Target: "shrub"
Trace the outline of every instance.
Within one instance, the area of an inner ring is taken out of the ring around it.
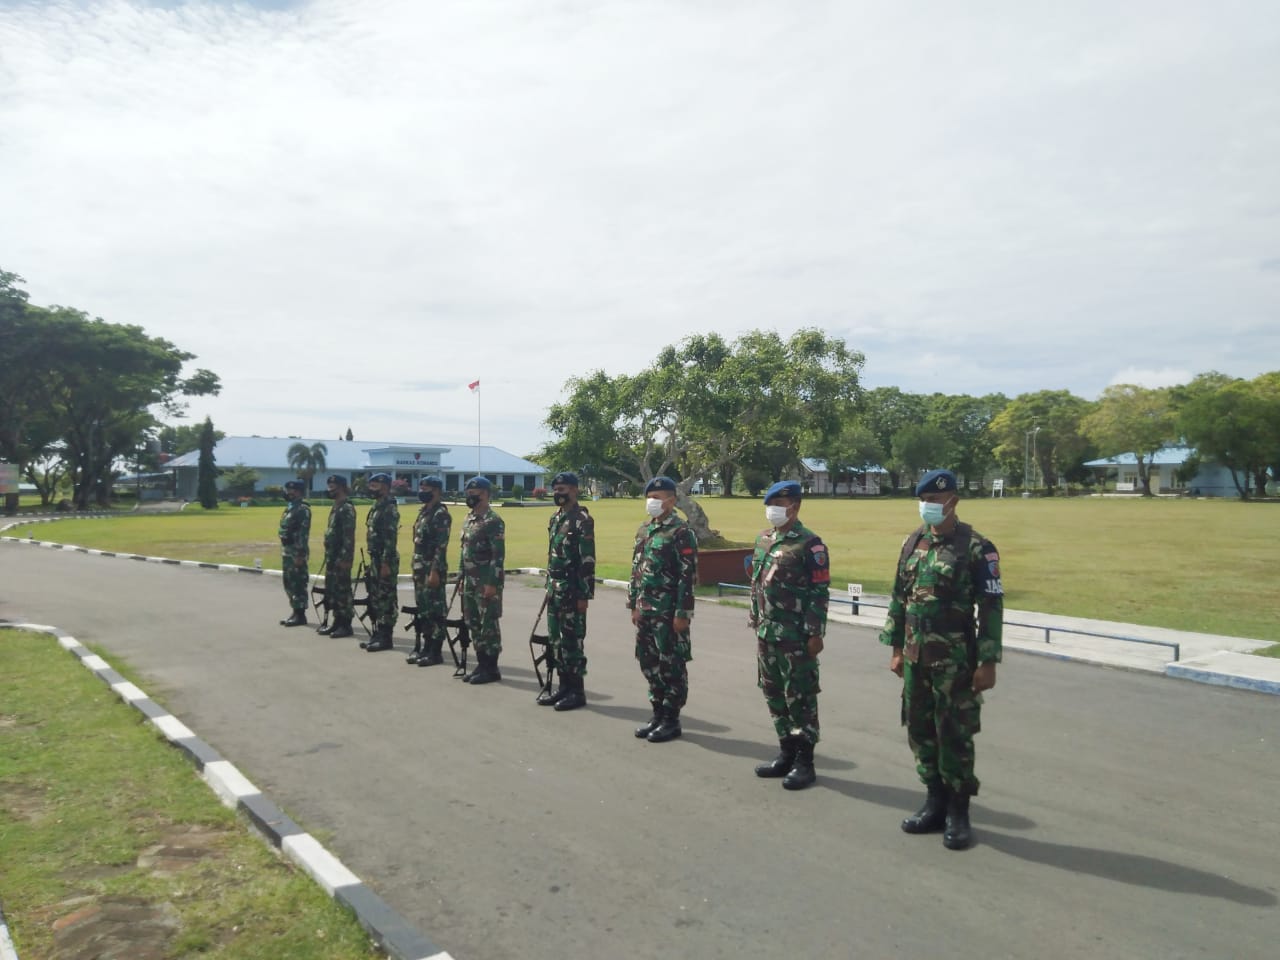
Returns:
[[[511,488],[510,495],[518,501],[522,500],[524,495],[524,489],[522,485],[516,484]]]
[[[531,494],[534,500],[542,500],[546,498],[547,494],[546,488],[540,486],[534,488]]]

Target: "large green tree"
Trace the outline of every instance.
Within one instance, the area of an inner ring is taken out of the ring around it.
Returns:
[[[852,496],[854,479],[872,466],[883,466],[888,458],[875,435],[860,418],[847,421],[840,433],[817,443],[810,451],[814,456],[824,461],[831,481],[831,495],[835,497],[838,484],[847,482]]]
[[[946,437],[949,447],[949,467],[959,474],[966,484],[976,481],[980,490],[986,471],[995,463],[992,452],[993,444],[989,429],[991,421],[1008,405],[1008,398],[999,393],[980,396],[936,394],[927,399],[926,422],[937,426]]]
[[[1250,381],[1229,378],[1217,373],[1203,374],[1176,392],[1181,402],[1177,422],[1188,443],[1194,446],[1202,460],[1212,460],[1228,468],[1241,499],[1249,499],[1251,484],[1258,495],[1265,493],[1266,469],[1280,459],[1280,373],[1272,372]]]
[[[795,464],[806,441],[839,431],[844,420],[856,410],[862,355],[818,330],[800,330],[785,340],[773,331],[752,331],[730,344],[717,334],[694,335],[661,350],[653,362],[637,374],[611,377],[601,371],[567,381],[568,398],[549,408],[545,423],[556,438],[545,448],[540,459],[558,468],[591,466],[593,473],[640,488],[655,475],[668,474],[678,481],[677,501],[701,543],[716,537],[701,506],[688,495],[694,481],[706,475],[723,476],[757,449],[784,450],[779,471]]]
[[[1046,390],[1021,395],[1011,401],[990,423],[989,430],[995,445],[993,453],[1009,476],[1023,477],[1026,453],[1033,452],[1036,471],[1044,484],[1047,495],[1052,495],[1061,478],[1083,476],[1081,464],[1095,450],[1081,430],[1081,421],[1092,409],[1091,403],[1064,390]],[[1034,486],[1037,478],[1033,476],[1029,480]]]
[[[1134,453],[1137,461],[1138,474],[1144,496],[1152,496],[1149,465],[1157,451],[1179,439],[1170,390],[1143,387],[1129,384],[1120,384],[1106,388],[1093,410],[1081,420],[1081,429],[1105,457],[1128,452]]]
[[[894,438],[902,429],[910,424],[923,422],[926,412],[926,401],[924,397],[904,392],[896,387],[878,387],[866,392],[863,419],[876,438],[877,442],[887,456],[892,450]],[[889,472],[891,490],[900,487],[901,470],[890,461],[883,464]]]

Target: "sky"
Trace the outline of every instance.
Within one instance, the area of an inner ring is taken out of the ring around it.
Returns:
[[[1111,383],[1178,384],[1210,369],[1245,378],[1280,367],[1280,10],[1272,0],[944,3],[787,0],[334,0],[254,2],[0,2],[0,268],[23,276],[33,304],[62,304],[169,339],[223,379],[220,397],[193,399],[188,413],[229,433],[334,438],[350,427],[357,439],[493,445],[525,456],[550,438],[541,421],[573,375],[634,373],[689,333],[820,328],[865,354],[864,386],[975,394],[1063,389],[1091,399]]]

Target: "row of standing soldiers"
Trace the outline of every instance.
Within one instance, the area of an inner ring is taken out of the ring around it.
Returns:
[[[1003,594],[996,547],[957,518],[958,489],[955,474],[941,469],[927,474],[916,487],[922,523],[903,543],[882,642],[891,647],[889,668],[903,679],[902,719],[927,797],[921,809],[900,824],[907,833],[941,832],[948,849],[970,846],[969,798],[978,793],[973,737],[979,731],[982,691],[993,686],[1001,649]],[[779,755],[755,768],[756,776],[781,779],[785,789],[802,789],[815,782],[814,748],[818,741],[819,654],[823,650],[829,598],[830,558],[824,541],[798,519],[803,489],[796,481],[780,481],[763,496],[768,527],[758,536],[752,556],[749,624],[756,634],[758,680],[779,741]],[[680,737],[680,714],[687,700],[698,544],[689,526],[675,513],[676,485],[669,477],[654,477],[644,489],[649,520],[637,530],[626,604],[636,631],[635,654],[648,685],[652,717],[634,731],[637,738],[657,743]],[[566,471],[551,481],[557,510],[549,522],[545,593],[550,655],[559,676],[558,689],[544,688],[536,702],[563,711],[584,707],[586,614],[595,588],[594,520],[578,500],[578,478]],[[490,507],[490,481],[475,476],[463,488],[469,510],[461,537],[463,617],[475,645],[478,666],[463,679],[475,685],[499,680],[505,524]],[[420,484],[421,509],[414,525],[413,578],[420,622],[427,625],[425,639],[408,661],[424,667],[442,662],[451,521],[439,477],[427,477]],[[398,512],[386,473],[368,479],[375,501],[366,521],[372,636],[362,647],[370,651],[391,649],[396,610]],[[334,502],[325,536],[326,600],[336,619],[322,634],[351,636],[355,512],[347,497],[345,478],[334,476],[327,483]],[[302,481],[290,481],[281,528],[286,592],[294,609],[284,625],[305,625],[309,516]]]

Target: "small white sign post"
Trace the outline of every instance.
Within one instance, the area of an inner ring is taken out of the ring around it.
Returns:
[[[862,594],[862,585],[859,583],[848,583],[847,587],[850,600],[851,614],[855,616],[859,615],[859,605]]]

